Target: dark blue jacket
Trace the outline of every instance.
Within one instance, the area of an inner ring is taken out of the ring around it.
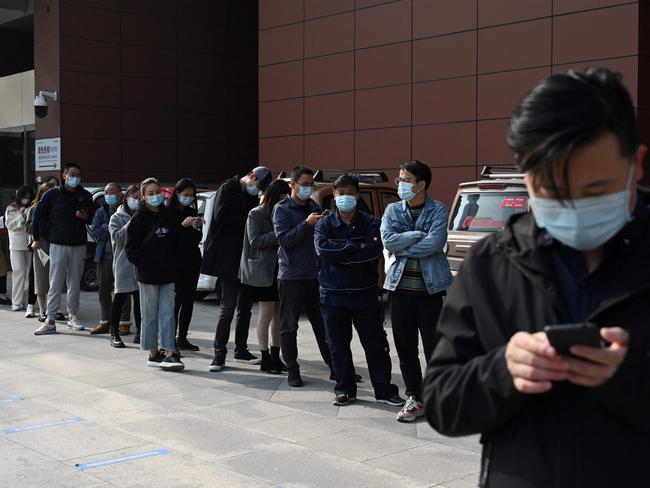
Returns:
[[[306,218],[313,212],[321,213],[322,209],[314,200],[310,199],[302,206],[298,205],[289,197],[276,205],[273,212],[273,226],[279,246],[278,253],[278,263],[279,267],[278,280],[312,280],[317,279],[318,275],[315,250],[314,249],[314,227],[306,223]]]
[[[337,212],[322,218],[316,226],[314,240],[318,261],[319,277],[322,303],[328,305],[354,306],[357,301],[362,306],[376,303],[378,284],[378,262],[382,254],[382,246],[380,232],[380,221],[374,216],[358,210],[350,225],[343,222]]]
[[[94,263],[98,263],[104,259],[112,259],[112,253],[111,240],[109,230],[110,211],[107,206],[101,206],[96,212],[92,220],[91,233],[97,242],[94,259]]]

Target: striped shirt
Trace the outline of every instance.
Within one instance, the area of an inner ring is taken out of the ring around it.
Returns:
[[[420,259],[418,258],[408,258],[400,281],[395,293],[413,295],[426,295],[428,294],[422,273]],[[423,204],[419,206],[409,207],[409,211],[414,224],[417,220],[425,205]]]

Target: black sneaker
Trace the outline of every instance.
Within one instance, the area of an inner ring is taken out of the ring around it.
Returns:
[[[181,371],[185,368],[184,364],[176,354],[173,353],[169,356],[165,357],[163,361],[160,363],[160,367],[165,370],[172,371]]]
[[[237,362],[249,364],[254,365],[260,364],[261,360],[257,357],[252,354],[247,350],[243,351],[236,351],[233,359]]]
[[[55,317],[55,321],[60,321],[67,322],[68,318],[67,316],[60,312],[58,312]]]
[[[356,396],[352,395],[349,395],[345,393],[342,393],[337,395],[334,400],[333,403],[334,406],[344,406],[356,400]]]
[[[218,372],[223,370],[225,366],[225,357],[217,356],[215,356],[210,366],[209,367],[209,371],[214,372]]]
[[[376,398],[376,402],[395,406],[402,406],[404,405],[406,401],[397,394],[384,398]]]
[[[361,375],[357,374],[355,374],[355,382],[358,383],[363,382]],[[331,370],[331,372],[329,378],[332,381],[336,381],[335,373]]]
[[[165,358],[164,354],[160,351],[159,351],[153,356],[149,356],[147,365],[150,367],[160,367],[161,362],[165,359]]]
[[[122,340],[120,336],[112,336],[110,341],[111,347],[118,348],[125,348],[125,345]]]
[[[38,321],[42,323],[44,323],[47,319],[47,315],[45,314],[40,314],[38,317]]]
[[[301,387],[303,386],[303,382],[301,378],[300,371],[299,369],[290,369],[288,372],[288,385],[291,387]]]
[[[178,338],[175,343],[178,350],[182,350],[199,351],[200,349],[199,347],[190,343],[187,339],[188,338]]]
[[[135,335],[134,333],[133,343],[136,344],[140,344],[140,332],[138,331],[136,331]]]

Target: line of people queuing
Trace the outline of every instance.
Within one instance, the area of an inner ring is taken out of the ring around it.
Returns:
[[[418,343],[421,337],[427,359],[432,353],[443,294],[453,279],[443,251],[446,240],[447,208],[427,195],[432,170],[419,160],[403,163],[397,183],[401,201],[388,206],[381,220],[358,209],[359,180],[344,173],[333,184],[334,208],[323,210],[314,199],[314,171],[303,165],[293,169],[290,180],[273,179],[270,169],[260,165],[243,177],[232,177],[218,188],[202,257],[200,250],[204,222],[198,214],[196,185],[189,178],[180,179],[166,202],[159,182],[153,177],[125,189],[113,181],[104,188],[104,204],[94,212],[91,194],[81,186],[81,167],[75,163],[65,164],[62,184],[43,182],[35,199],[25,195],[30,190],[22,186],[7,212],[11,244],[23,264],[14,267],[14,311],[27,302],[27,277],[33,261],[41,323],[35,335],[55,334],[62,293],[66,287],[67,328],[74,331],[85,330],[78,320],[79,291],[88,227],[97,244],[95,255],[101,319],[90,334],[110,334],[111,347],[124,348],[123,336],[130,333],[132,311],[135,319],[135,343],[148,352],[147,365],[173,371],[184,370],[180,351],[200,349],[187,340],[199,272],[218,278],[221,286],[221,302],[214,339],[214,358],[208,370],[219,373],[225,366],[232,321],[236,319],[234,361],[260,365],[260,370],[274,375],[286,372],[289,387],[303,387],[298,358],[297,334],[300,315],[305,310],[323,360],[335,385],[334,405],[343,406],[355,401],[361,376],[356,373],[350,347],[354,325],[365,353],[376,401],[401,407],[397,419],[407,423],[425,414],[421,394],[422,373]],[[378,266],[384,252],[388,265],[384,287],[390,294],[392,331],[406,388],[404,400],[391,380],[392,368],[381,303]],[[261,359],[249,352],[248,339],[252,307],[257,302],[259,312],[256,330]]]

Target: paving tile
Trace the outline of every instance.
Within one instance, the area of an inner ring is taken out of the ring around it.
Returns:
[[[463,450],[456,449],[442,445],[431,444],[369,460],[366,464],[378,467],[425,481],[435,483],[445,483],[449,481],[468,476],[479,469],[480,455]]]
[[[416,422],[417,434],[418,439],[430,441],[434,443],[465,450],[480,454],[482,449],[479,440],[480,436],[476,435],[472,436],[456,437],[452,437],[444,436],[435,431],[428,423],[425,419],[421,419]]]
[[[292,442],[303,441],[321,436],[345,431],[354,428],[353,424],[344,420],[322,417],[311,414],[298,412],[292,415],[250,424],[248,428],[266,435]]]
[[[466,477],[461,478],[447,482],[443,485],[438,485],[442,488],[476,488],[479,483],[479,472],[478,472]]]
[[[198,409],[192,410],[192,414],[198,416],[238,426],[247,426],[262,421],[296,414],[297,410],[293,408],[289,408],[274,403],[246,398],[248,399],[234,403],[230,403],[223,408],[206,407]]]
[[[343,458],[328,455],[297,446],[288,446],[280,448],[275,448],[229,459],[220,463],[241,473],[268,481],[284,488],[303,488],[307,487],[330,488],[365,488],[369,487],[378,488],[406,488],[427,487],[433,484],[416,480],[374,467],[354,462]]]

